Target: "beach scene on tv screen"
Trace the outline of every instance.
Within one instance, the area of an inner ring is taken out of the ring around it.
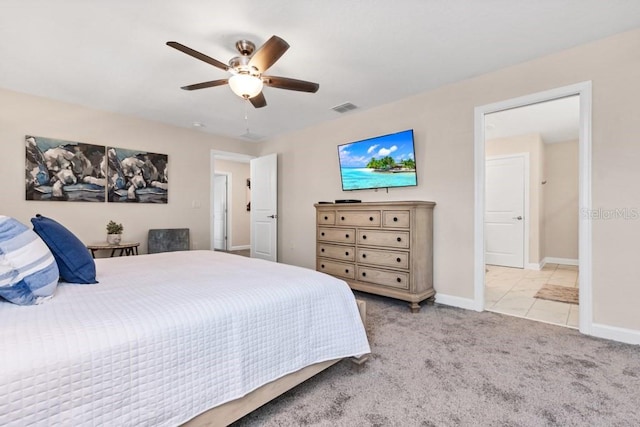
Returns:
[[[411,130],[343,145],[339,146],[339,156],[343,190],[413,186],[417,185],[415,160],[414,155],[413,134]]]

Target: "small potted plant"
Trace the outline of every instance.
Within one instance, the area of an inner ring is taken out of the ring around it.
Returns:
[[[111,220],[106,226],[107,232],[107,243],[115,245],[119,244],[121,241],[123,229],[123,225],[121,223],[117,223]]]

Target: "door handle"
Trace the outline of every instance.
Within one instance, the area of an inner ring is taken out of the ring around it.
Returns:
[[[276,219],[279,217],[276,215],[271,215],[267,217],[270,218]]]
[[[521,216],[516,216],[518,217],[514,217],[511,219],[521,220],[524,218]]]

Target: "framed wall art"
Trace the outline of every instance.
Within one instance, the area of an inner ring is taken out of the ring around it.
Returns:
[[[26,135],[25,140],[25,180],[26,200],[61,201],[105,202],[106,171],[105,154],[105,146]]]
[[[134,150],[111,147],[107,147],[108,202],[168,203],[168,155],[148,152],[143,150]]]

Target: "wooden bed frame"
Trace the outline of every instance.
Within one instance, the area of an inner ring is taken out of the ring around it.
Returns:
[[[335,359],[308,366],[264,385],[241,398],[234,400],[213,408],[193,418],[181,426],[185,427],[216,426],[226,426],[239,419],[277,397],[338,362],[343,359]],[[366,303],[361,300],[356,300],[360,316],[364,325],[366,326]],[[349,358],[352,362],[359,366],[365,363],[368,359],[368,355],[364,355],[358,358]]]

